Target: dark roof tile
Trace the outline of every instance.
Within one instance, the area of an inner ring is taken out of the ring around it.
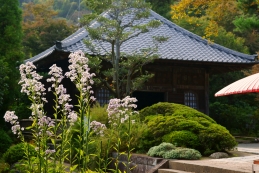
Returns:
[[[122,44],[121,51],[127,54],[137,53],[141,49],[150,47],[154,46],[153,41],[153,36],[163,36],[168,37],[167,41],[159,44],[158,54],[161,59],[165,59],[178,60],[210,62],[233,63],[254,63],[256,55],[249,55],[238,52],[219,45],[215,43],[210,43],[206,40],[180,27],[175,24],[152,11],[149,18],[142,21],[142,23],[147,22],[154,19],[162,21],[162,25],[158,28],[154,29],[150,32],[141,34],[137,37],[131,39]],[[84,39],[89,39],[88,34],[85,28],[81,28],[61,42],[61,51],[70,52],[81,50],[88,54],[97,54],[97,52],[92,52],[84,43]],[[27,60],[34,62],[46,57],[52,53],[55,49],[59,49],[55,45],[41,53]],[[111,46],[107,43],[95,41],[93,41],[97,50],[99,50],[98,54],[103,55],[107,54],[107,50],[106,52],[105,49],[109,50]],[[90,27],[96,27],[99,25],[97,21],[93,21]],[[106,12],[101,15],[108,17],[108,13]],[[130,19],[126,17],[124,19],[124,23]]]

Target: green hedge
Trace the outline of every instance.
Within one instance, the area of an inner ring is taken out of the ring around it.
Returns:
[[[140,111],[140,116],[145,118],[144,122],[147,124],[147,128],[144,132],[141,140],[139,145],[142,149],[147,151],[150,148],[159,144],[163,142],[171,142],[180,146],[187,147],[199,150],[202,154],[210,154],[210,152],[221,151],[234,148],[237,144],[234,137],[232,136],[226,128],[218,124],[212,119],[208,116],[198,111],[187,106],[171,103],[159,103],[146,108],[145,108]]]

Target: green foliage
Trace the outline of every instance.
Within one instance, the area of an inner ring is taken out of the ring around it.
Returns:
[[[33,56],[44,51],[55,44],[56,41],[60,41],[71,34],[74,30],[74,26],[70,24],[63,18],[57,18],[58,12],[53,9],[53,5],[54,1],[44,1],[36,4],[32,3],[27,3],[23,4],[23,30],[24,34],[23,43],[26,56],[29,57]]]
[[[83,0],[79,1],[80,0],[53,0],[53,7],[55,11],[58,11],[58,18],[64,18],[71,23],[71,22],[74,24],[78,24],[80,18],[84,15],[90,12],[87,8],[86,9],[85,3]],[[45,3],[47,1],[45,0],[19,0],[21,6],[27,3],[31,3],[31,2],[35,4]]]
[[[144,120],[146,116],[153,115],[158,115],[160,114],[165,116],[166,115],[170,115],[174,113],[174,107],[169,103],[160,103],[156,104],[152,105],[154,106],[147,107],[141,110],[139,116],[140,116],[140,120],[142,121]]]
[[[164,142],[157,146],[155,146],[150,148],[147,154],[148,155],[154,157],[162,157],[166,159],[181,159],[196,160],[201,158],[201,155],[199,151],[193,149],[187,148],[178,148],[173,145],[174,144]]]
[[[20,160],[22,160],[25,156],[24,150],[25,148],[25,144],[23,143],[18,143],[20,144],[13,145],[4,153],[3,157],[6,163],[7,163],[11,165],[19,161]],[[36,156],[36,152],[34,148],[31,144],[26,145],[28,146],[29,154],[30,152],[31,156]]]
[[[202,156],[199,151],[195,150],[196,149],[182,148],[178,148],[174,150],[172,150],[170,151],[165,153],[164,156],[165,159],[178,159],[193,160],[197,160],[201,158]]]
[[[234,19],[234,23],[236,27],[236,29],[234,30],[241,32],[248,31],[252,28],[259,28],[259,18],[257,16],[253,15],[249,17],[245,16],[242,16],[238,18],[235,21]]]
[[[251,53],[255,54],[259,49],[259,35],[257,31],[258,31],[259,25],[259,15],[256,15],[253,14],[249,15],[243,15],[236,18],[233,22],[236,27],[235,30],[238,34],[244,37],[246,42],[245,43],[249,48]]]
[[[29,109],[30,105],[30,102],[26,95],[25,95],[21,93],[19,95],[18,93],[16,100],[11,104],[9,106],[11,110],[15,111],[15,112],[18,117],[18,119],[28,119],[31,115],[31,110]]]
[[[208,120],[210,122],[215,122],[214,120],[202,113],[198,111],[184,105],[178,104],[174,104],[165,102],[161,102],[148,107],[147,107],[143,109],[139,112],[140,120],[146,119],[145,118],[146,116],[155,115],[161,115],[165,116],[170,115],[181,116],[184,118],[192,118],[201,120],[202,119]]]
[[[107,105],[102,106],[101,107],[99,103],[94,104],[90,109],[91,119],[91,121],[95,121],[94,120],[103,123],[101,124],[105,124],[107,127],[108,123],[108,120]]]
[[[198,136],[192,132],[190,131],[185,130],[181,131],[174,131],[168,134],[167,134],[163,137],[163,141],[172,143],[177,146],[182,147],[192,148],[196,148],[200,146],[200,142]]]
[[[23,34],[22,33],[22,28],[21,24],[22,18],[22,14],[21,10],[19,6],[18,0],[0,0],[0,47],[0,84],[1,82],[0,91],[0,112],[5,112],[8,108],[9,104],[13,102],[18,92],[18,88],[17,79],[19,78],[19,74],[17,68],[19,64],[23,59],[22,46],[21,42]],[[4,123],[2,118],[0,121],[0,126],[2,127]]]
[[[229,150],[233,148],[233,147],[237,145],[237,143],[235,140],[235,139],[229,132],[226,128],[218,124],[210,124],[212,125],[207,128],[203,129],[199,134],[199,139],[203,148],[206,150],[207,149],[215,150],[216,151]]]
[[[174,149],[176,149],[176,148],[173,144],[164,142],[162,143],[158,146],[151,147],[148,152],[147,155],[154,157],[163,157],[165,153]]]
[[[158,0],[147,0],[147,2],[150,2],[152,6],[152,10],[153,10],[164,17],[168,19],[172,18],[171,17],[170,12],[170,5],[177,1],[178,0],[162,0],[164,1]]]
[[[255,111],[257,107],[252,107],[247,103],[243,102],[239,102],[239,104],[235,105],[226,104],[219,102],[215,102],[210,104],[210,116],[214,119],[221,125],[227,128],[231,133],[235,133],[237,135],[252,135],[257,133],[258,131],[258,124],[259,120],[257,115]]]
[[[129,54],[121,51],[121,46],[123,46],[126,41],[136,38],[142,33],[146,33],[155,28],[160,27],[161,22],[157,20],[151,20],[147,22],[138,22],[138,21],[147,19],[150,15],[150,4],[145,2],[144,0],[127,0],[115,1],[111,0],[97,1],[91,0],[86,2],[87,7],[92,10],[93,13],[85,16],[84,21],[91,40],[101,41],[111,45],[111,50],[105,50],[109,56],[104,56],[100,57],[103,62],[109,62],[109,65],[106,64],[107,69],[100,70],[101,66],[97,70],[96,76],[100,79],[100,84],[108,89],[115,97],[120,98],[130,94],[138,89],[153,76],[147,71],[143,71],[142,67],[146,64],[153,62],[154,60],[158,58],[157,51],[158,44],[168,39],[166,38],[158,37],[154,37],[154,46],[134,51]],[[99,48],[95,48],[94,44],[90,41],[85,44],[95,52],[100,52]],[[100,15],[103,11],[108,11],[110,15]],[[97,25],[89,25],[94,20]],[[124,20],[125,16],[130,18],[126,21]]]
[[[177,145],[186,146],[199,150],[202,154],[207,149],[218,151],[229,149],[235,147],[236,143],[234,138],[227,129],[219,125],[212,119],[208,116],[196,110],[186,106],[178,104],[170,103],[159,103],[149,107],[145,108],[139,113],[146,116],[146,118],[144,122],[147,123],[147,129],[143,132],[143,136],[140,142],[140,146],[144,150],[165,141],[171,142],[176,141]],[[169,112],[173,110],[173,114],[168,114],[166,111],[164,116],[160,114],[156,115],[158,111],[156,110],[164,110],[167,105]],[[156,107],[156,109],[152,109],[152,107]],[[153,114],[150,110],[154,110]],[[148,114],[145,114],[147,110]],[[147,116],[149,113],[151,116]]]
[[[0,155],[2,152],[2,154],[11,146],[12,142],[12,140],[8,134],[2,129],[0,129],[0,142],[1,140],[0,145]]]
[[[218,33],[215,37],[215,35],[210,36],[210,40],[212,40],[213,41],[209,43],[212,44],[216,43],[225,47],[241,52],[245,53],[249,53],[249,51],[248,47],[245,46],[245,39],[241,37],[239,37],[232,32],[221,26],[219,27],[218,28]],[[192,20],[191,24],[189,20],[182,19],[178,21],[177,22],[178,25],[202,37],[204,36],[205,30],[207,26],[208,28],[209,22],[209,21],[204,18],[192,18]]]

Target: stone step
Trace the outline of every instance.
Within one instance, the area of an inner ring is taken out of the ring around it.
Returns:
[[[212,166],[214,165],[203,165],[188,163],[185,162],[169,161],[169,169],[181,170],[184,171],[198,173],[246,173],[246,171],[240,170],[233,170],[225,168],[215,167]]]
[[[174,169],[158,169],[158,173],[196,173],[194,172],[188,172]]]

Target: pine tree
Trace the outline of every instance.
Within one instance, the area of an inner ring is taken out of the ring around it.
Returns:
[[[110,63],[110,69],[100,70],[98,76],[104,86],[114,93],[114,97],[121,98],[131,94],[134,91],[138,89],[153,75],[142,70],[143,65],[151,62],[159,56],[156,53],[157,46],[130,53],[122,52],[121,48],[125,42],[139,36],[140,34],[148,32],[152,29],[160,26],[160,21],[152,20],[146,23],[140,22],[150,16],[150,4],[145,2],[144,0],[105,0],[101,1],[89,0],[87,6],[94,12],[86,17],[85,24],[91,23],[93,20],[98,23],[95,27],[86,27],[87,30],[91,39],[95,41],[110,44],[111,50],[105,50],[108,55],[99,57],[102,62]],[[165,41],[167,38],[155,38],[154,41]],[[85,43],[90,47],[96,47],[89,42]],[[105,11],[109,13],[106,15],[98,15]],[[123,20],[128,16],[127,21]]]

